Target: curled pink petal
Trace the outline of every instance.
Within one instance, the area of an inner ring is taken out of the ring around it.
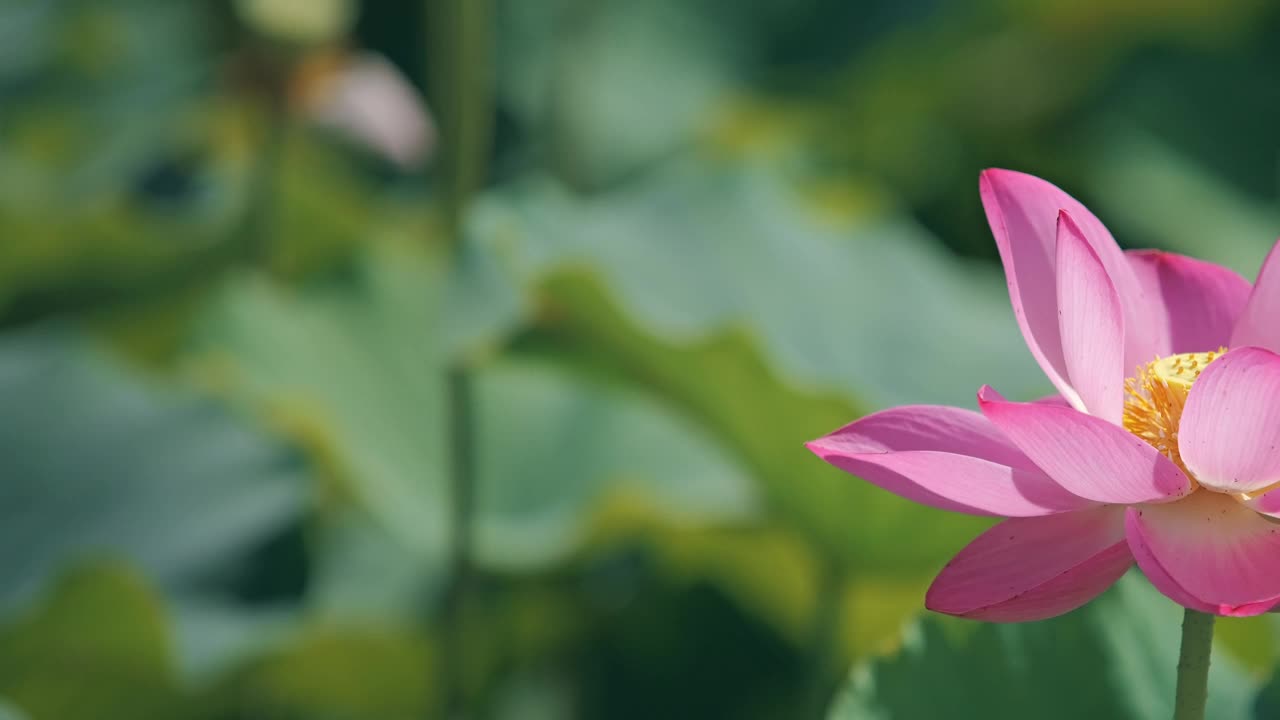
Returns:
[[[1066,491],[1053,482],[978,413],[956,408],[929,406],[907,406],[875,413],[807,444],[810,450],[827,462],[907,499],[942,509],[975,514],[1013,517],[1042,515],[1087,507],[1094,504]]]
[[[1126,252],[1126,254],[1150,305],[1149,313],[1155,334],[1156,354],[1163,356],[1174,354],[1211,351],[1230,344],[1232,331],[1243,311],[1251,291],[1249,282],[1232,270],[1207,262],[1172,253],[1150,250]]]
[[[1247,302],[1238,319],[1231,336],[1229,347],[1256,346],[1280,352],[1280,307],[1280,241],[1276,242],[1264,261]]]
[[[1227,492],[1254,492],[1280,482],[1280,356],[1266,349],[1246,347],[1232,350],[1207,366],[1191,388],[1180,422],[1179,435],[1179,450],[1185,465],[1201,484]]]
[[[1015,315],[1031,352],[1059,392],[1075,402],[1079,400],[1068,372],[1059,324],[1057,277],[1057,221],[1060,210],[1070,215],[1081,235],[1096,254],[1121,303],[1125,330],[1123,369],[1148,361],[1157,353],[1151,325],[1145,315],[1147,305],[1144,289],[1109,232],[1083,205],[1053,185],[1031,175],[992,168],[983,172],[979,182],[982,200],[1003,264]]]
[[[1117,426],[1099,418],[1070,409],[1043,403],[1019,403],[1006,401],[990,387],[983,387],[978,396],[983,414],[1011,441],[1050,477],[1073,494],[1103,503],[1131,504],[1145,502],[1169,502],[1187,495],[1192,487],[1188,478],[1173,462],[1146,443]]]
[[[1102,419],[1118,424],[1121,419],[1124,395],[1124,317],[1119,298],[1098,256],[1068,213],[1059,212],[1057,238],[1057,291],[1059,328],[1067,377],[1086,411]]]
[[[1158,589],[1184,606],[1225,615],[1249,615],[1267,611],[1280,600],[1280,527],[1242,505],[1229,495],[1207,491],[1200,491],[1177,503],[1130,508],[1126,522],[1128,540],[1140,567]]]
[[[1242,498],[1243,504],[1256,512],[1276,518],[1280,518],[1280,489],[1269,489],[1269,490]]]
[[[1067,612],[1087,603],[1115,582],[1133,562],[1124,539],[1123,507],[1104,506],[1046,517],[1010,519],[996,525],[971,542],[938,574],[926,596],[926,607],[937,612],[995,622],[1014,622],[1043,619]]]

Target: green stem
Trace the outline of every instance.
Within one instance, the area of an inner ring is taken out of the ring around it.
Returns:
[[[463,718],[467,716],[466,631],[468,620],[466,605],[474,573],[472,545],[474,517],[475,482],[474,477],[474,449],[470,374],[459,364],[448,370],[450,463],[452,500],[450,576],[440,630],[442,653],[440,666],[442,718]]]
[[[474,195],[483,185],[487,170],[493,121],[492,24],[490,0],[426,0],[428,27],[428,91],[441,125],[441,161],[438,172],[444,195],[444,230],[455,263],[460,262],[464,238],[466,209]],[[439,666],[440,717],[457,720],[468,716],[469,663],[466,656],[468,619],[467,608],[474,573],[473,532],[476,490],[472,379],[466,356],[454,359],[448,371],[451,513],[450,583],[445,596],[438,632],[442,649]]]
[[[1204,720],[1207,700],[1207,685],[1215,616],[1187,609],[1183,619],[1179,661],[1177,667],[1174,720]]]
[[[250,175],[248,206],[232,241],[240,243],[240,252],[244,259],[254,264],[263,264],[271,259],[274,239],[274,217],[277,209],[280,169],[284,161],[289,133],[289,119],[285,108],[279,99],[271,98],[264,104],[262,140]]]
[[[442,139],[439,172],[445,191],[445,224],[453,243],[460,244],[464,212],[471,198],[483,185],[487,170],[493,127],[493,16],[489,0],[427,0],[429,89],[432,97],[432,109],[439,119]]]

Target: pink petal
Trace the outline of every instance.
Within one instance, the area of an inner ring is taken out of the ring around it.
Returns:
[[[1124,539],[1123,507],[1107,506],[1039,518],[1015,518],[999,523],[971,542],[941,571],[926,594],[926,607],[937,612],[995,622],[1014,622],[1048,618],[1073,610],[1097,596],[1122,576],[1133,561]]]
[[[1067,211],[1077,226],[1081,235],[1097,255],[1121,302],[1126,330],[1123,369],[1151,360],[1156,353],[1153,328],[1145,316],[1147,305],[1144,290],[1122,252],[1101,222],[1081,204],[1050,183],[1030,175],[1006,170],[991,169],[983,172],[980,182],[982,200],[1004,266],[1012,303],[1020,327],[1030,350],[1056,388],[1079,407],[1078,398],[1069,377],[1058,320],[1057,259],[1057,220],[1059,211]]]
[[[1231,337],[1229,347],[1256,346],[1280,352],[1280,298],[1280,240],[1273,247],[1264,261],[1246,305],[1239,317]]]
[[[1062,489],[1045,475],[978,413],[956,408],[933,406],[906,406],[879,412],[861,419],[806,445],[816,455],[833,465],[907,499],[949,511],[1012,517],[1041,515],[1086,507],[1093,504]]]
[[[1179,430],[1179,450],[1186,466],[1202,485],[1229,492],[1255,492],[1280,481],[1280,356],[1266,349],[1246,347],[1235,349],[1208,365],[1192,387],[1181,418]]]
[[[1150,583],[1164,595],[1184,607],[1203,612],[1217,614],[1219,606],[1206,603],[1192,596],[1168,574],[1147,546],[1135,524],[1138,517],[1137,508],[1131,507],[1126,510],[1126,529],[1130,551]]]
[[[1256,512],[1275,517],[1280,518],[1280,490],[1275,489],[1271,489],[1264,492],[1242,497],[1241,502],[1247,507]]]
[[[1034,403],[1041,404],[1045,404],[1067,408],[1071,408],[1072,406],[1069,401],[1064,398],[1060,395],[1050,395],[1033,401]]]
[[[1099,258],[1069,214],[1064,211],[1059,214],[1057,238],[1057,287],[1059,328],[1068,379],[1088,412],[1105,420],[1118,424],[1121,420],[1124,395],[1123,343],[1125,335],[1123,313],[1119,299]]]
[[[1155,332],[1156,354],[1163,356],[1181,353],[1212,351],[1230,343],[1232,330],[1248,299],[1251,290],[1248,281],[1232,270],[1207,262],[1171,253],[1151,250],[1126,252],[1150,305],[1149,315]]]
[[[1124,504],[1173,501],[1191,492],[1191,483],[1179,468],[1151,446],[1117,426],[1099,418],[1070,409],[1047,404],[1007,402],[992,389],[984,386],[978,396],[982,412],[1029,458],[1060,485],[1076,495],[1100,502]]]
[[[1184,606],[1230,615],[1246,615],[1264,612],[1280,601],[1280,527],[1242,505],[1229,495],[1202,490],[1177,503],[1130,508],[1126,522],[1129,543],[1143,571],[1158,589]]]

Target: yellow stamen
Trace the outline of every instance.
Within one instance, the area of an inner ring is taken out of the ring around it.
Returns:
[[[1208,364],[1226,352],[1226,347],[1216,351],[1200,353],[1185,353],[1157,359],[1139,368],[1137,375],[1126,381],[1126,397],[1122,421],[1124,428],[1154,447],[1171,460],[1190,476],[1181,458],[1178,446],[1178,432],[1180,420],[1190,388]]]

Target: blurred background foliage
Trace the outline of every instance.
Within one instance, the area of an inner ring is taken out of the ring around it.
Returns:
[[[936,570],[986,522],[915,507],[820,464],[801,443],[886,404],[932,402],[969,406],[980,383],[1026,399],[1049,390],[1018,337],[975,186],[981,167],[1008,166],[1051,178],[1093,207],[1127,247],[1160,247],[1224,262],[1250,277],[1277,232],[1280,6],[1260,0],[1218,2],[725,0],[387,0],[0,0],[0,718],[390,719],[413,718],[708,718],[1163,717],[1170,712],[1177,608],[1132,576],[1090,607],[1044,624],[980,626],[920,615],[924,590]],[[1265,618],[1221,622],[1211,704],[1215,718],[1275,717],[1280,684],[1271,683],[1280,626]]]

